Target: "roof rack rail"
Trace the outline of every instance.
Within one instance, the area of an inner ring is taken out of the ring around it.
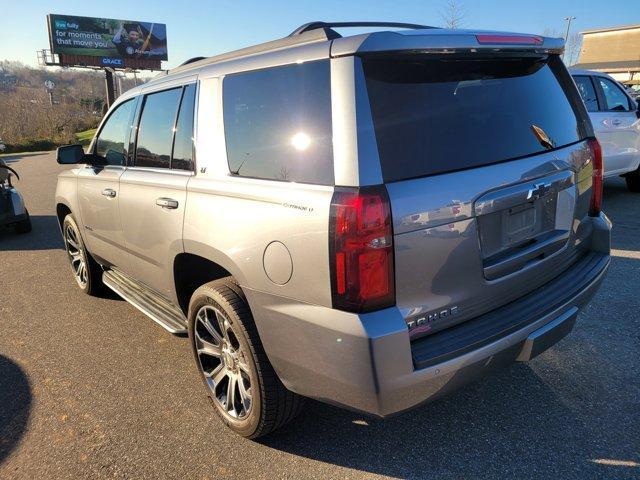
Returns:
[[[289,36],[253,46],[248,47],[222,54],[204,58],[200,60],[189,60],[181,65],[170,70],[170,73],[175,73],[197,67],[224,61],[277,49],[314,42],[330,40],[336,38],[340,38],[339,34],[329,29],[324,30],[314,29],[307,32],[302,33],[293,37]]]
[[[206,58],[199,57],[191,59],[172,69],[168,73],[175,73],[207,65],[282,48],[309,43],[336,39],[342,36],[331,28],[345,27],[389,27],[413,29],[434,29],[438,27],[404,23],[388,22],[326,22],[316,21],[302,25],[288,36],[261,44]]]
[[[208,57],[200,56],[199,56],[197,57],[193,57],[185,61],[178,66],[182,66],[187,65],[189,64],[198,61],[202,60]]]
[[[293,37],[313,30],[322,29],[329,30],[338,37],[341,36],[331,29],[335,28],[373,27],[390,27],[412,29],[435,29],[439,27],[408,23],[390,22],[376,22],[372,21],[350,22],[330,22],[314,21],[302,25],[289,34],[289,37]]]

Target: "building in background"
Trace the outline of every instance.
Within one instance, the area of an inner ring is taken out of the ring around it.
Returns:
[[[574,68],[593,70],[607,73],[620,82],[629,85],[640,86],[640,24],[598,29],[581,32],[583,36],[583,42],[578,61]]]

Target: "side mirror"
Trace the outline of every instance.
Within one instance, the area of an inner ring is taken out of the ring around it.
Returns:
[[[79,164],[83,162],[85,155],[84,150],[82,146],[78,144],[68,145],[57,148],[56,160],[60,164]]]

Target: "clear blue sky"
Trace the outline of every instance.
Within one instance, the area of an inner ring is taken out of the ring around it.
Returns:
[[[169,59],[163,66],[172,67],[191,57],[212,55],[284,36],[300,24],[315,20],[335,21],[356,20],[376,20],[399,21],[439,25],[443,23],[441,13],[445,8],[446,0],[364,1],[347,0],[303,1],[255,1],[121,0],[93,1],[89,0],[57,2],[38,0],[2,0],[0,23],[0,59],[18,60],[30,65],[36,65],[36,50],[49,47],[46,29],[46,13],[54,13],[167,23]],[[496,29],[541,34],[546,28],[564,32],[565,24],[563,18],[569,15],[577,17],[572,26],[572,31],[634,23],[640,23],[640,11],[637,0],[457,0],[466,14],[462,25],[467,28]]]

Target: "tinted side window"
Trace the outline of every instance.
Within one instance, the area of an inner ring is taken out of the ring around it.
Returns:
[[[124,165],[127,151],[124,143],[128,141],[128,134],[132,124],[133,116],[135,109],[135,102],[133,99],[125,102],[118,106],[111,114],[104,125],[96,141],[95,152],[96,155],[102,157],[106,165]]]
[[[183,95],[177,122],[175,136],[173,152],[171,163],[171,169],[193,170],[193,131],[194,115],[195,93],[196,88],[194,83],[186,86]]]
[[[627,96],[623,92],[621,88],[613,82],[603,77],[598,77],[598,80],[604,94],[606,105],[606,110],[617,111],[627,111],[631,110]]]
[[[182,88],[173,89],[146,95],[143,106],[139,125],[136,151],[135,166],[144,167],[169,168],[173,138],[173,129],[179,102],[182,92]]]
[[[597,96],[593,85],[590,78],[586,76],[575,76],[574,80],[587,109],[589,112],[593,112],[598,111],[598,107]]]
[[[331,185],[333,181],[330,81],[329,60],[311,62],[230,75],[224,79],[223,90],[224,125],[229,166],[231,172],[243,176],[276,180]]]

